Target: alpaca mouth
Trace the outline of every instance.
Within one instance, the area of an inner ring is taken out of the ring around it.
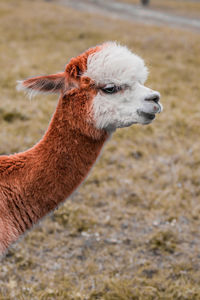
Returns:
[[[155,114],[149,113],[143,112],[145,111],[138,110],[137,112],[139,116],[144,117],[146,119],[151,120],[155,119]]]

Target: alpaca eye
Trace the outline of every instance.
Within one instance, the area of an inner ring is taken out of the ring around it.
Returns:
[[[117,93],[120,89],[121,88],[114,85],[109,85],[111,86],[107,86],[103,88],[101,88],[102,91],[107,94],[112,94]]]

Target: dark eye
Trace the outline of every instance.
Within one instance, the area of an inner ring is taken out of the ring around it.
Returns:
[[[113,85],[111,86],[107,86],[103,88],[100,89],[105,93],[110,94],[112,94],[117,93],[120,89],[120,87]]]

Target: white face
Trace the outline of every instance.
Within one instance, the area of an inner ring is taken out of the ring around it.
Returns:
[[[131,52],[127,48],[114,43],[108,43],[103,46],[102,50],[93,54],[88,57],[87,66],[87,70],[84,75],[90,77],[98,87],[98,92],[93,101],[93,110],[96,127],[100,129],[105,129],[109,131],[113,131],[117,128],[127,127],[133,124],[139,123],[144,124],[150,124],[155,117],[155,114],[162,111],[162,106],[159,102],[160,94],[144,86],[144,82],[146,81],[148,74],[147,68],[145,67],[144,62],[141,58]]]

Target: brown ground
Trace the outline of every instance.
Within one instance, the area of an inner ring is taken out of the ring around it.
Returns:
[[[0,271],[0,299],[58,299],[91,300],[98,299],[113,300],[200,299],[200,202],[200,172],[199,168],[200,128],[199,124],[200,98],[199,76],[200,52],[199,35],[191,32],[163,27],[149,26],[111,20],[98,16],[85,14],[37,0],[32,1],[28,0],[11,1],[2,0],[0,4],[0,84],[1,88],[0,101],[1,144],[0,149],[1,154],[21,151],[33,145],[44,133],[56,104],[56,96],[41,96],[31,102],[15,90],[16,80],[39,74],[52,73],[63,69],[69,58],[91,46],[106,40],[115,40],[127,45],[145,59],[150,70],[148,85],[161,92],[164,111],[151,126],[135,126],[117,131],[107,145],[102,156],[87,180],[73,196],[53,214],[44,220],[10,249],[1,262]]]

